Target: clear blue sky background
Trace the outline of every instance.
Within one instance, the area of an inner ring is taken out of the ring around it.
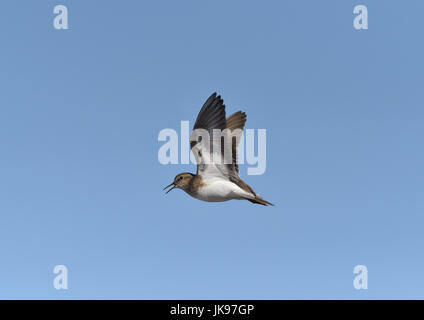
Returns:
[[[2,0],[0,6],[0,257],[0,298],[101,298],[247,298],[251,299],[308,298],[372,299],[379,298],[424,298],[424,228],[423,72],[423,1],[296,1],[86,1],[80,0],[32,1]],[[157,159],[159,131],[164,128],[179,129],[181,119],[193,122],[204,100],[215,90],[223,96],[229,113],[242,109],[248,113],[247,128],[267,128],[267,170],[263,176],[246,176],[246,166],[241,168],[242,177],[269,201],[276,203],[276,207],[263,207],[246,202],[206,203],[191,198],[180,190],[164,196],[162,189],[181,171],[195,171],[195,165],[160,165]],[[365,3],[369,10],[369,31],[356,31],[353,27],[353,7]],[[53,29],[53,7],[58,4],[68,5],[70,31]],[[58,291],[53,288],[53,268],[60,263],[69,268],[69,291]],[[369,290],[356,291],[353,286],[353,267],[359,264],[368,266]]]

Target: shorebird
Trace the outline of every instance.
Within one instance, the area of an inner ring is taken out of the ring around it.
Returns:
[[[165,190],[172,186],[165,194],[176,188],[183,190],[191,196],[202,201],[213,202],[221,202],[234,199],[239,200],[247,200],[253,203],[259,204],[267,206],[272,204],[261,197],[246,183],[240,178],[237,157],[237,146],[246,121],[246,113],[239,111],[226,118],[225,106],[222,98],[214,92],[204,104],[199,113],[193,128],[193,132],[190,137],[190,147],[196,159],[197,167],[197,173],[195,174],[184,172],[177,175],[172,183],[163,189]]]

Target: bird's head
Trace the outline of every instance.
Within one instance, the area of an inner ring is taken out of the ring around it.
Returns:
[[[164,190],[172,186],[172,188],[167,191],[166,194],[172,190],[176,188],[183,189],[183,190],[187,188],[188,188],[190,182],[194,175],[193,174],[184,172],[177,175],[174,179],[174,181],[163,189]]]

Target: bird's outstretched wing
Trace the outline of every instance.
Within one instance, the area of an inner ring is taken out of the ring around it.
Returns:
[[[239,178],[237,160],[237,146],[241,136],[246,119],[246,114],[240,111],[226,119],[225,106],[221,97],[214,92],[204,104],[199,113],[194,126],[190,139],[190,145],[197,162],[197,174],[204,176],[215,176],[227,178]]]

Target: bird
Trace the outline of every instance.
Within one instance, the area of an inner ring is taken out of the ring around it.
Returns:
[[[197,170],[196,174],[185,172],[179,174],[175,176],[174,181],[162,190],[170,189],[165,193],[167,194],[174,189],[181,189],[191,196],[197,199],[208,202],[222,202],[230,200],[247,200],[253,203],[268,206],[273,206],[273,204],[265,200],[259,195],[245,182],[240,178],[237,157],[237,148],[246,120],[246,112],[239,111],[226,118],[226,114],[224,102],[220,95],[214,92],[206,101],[202,107],[196,119],[190,139],[190,146],[196,160],[197,166]]]

